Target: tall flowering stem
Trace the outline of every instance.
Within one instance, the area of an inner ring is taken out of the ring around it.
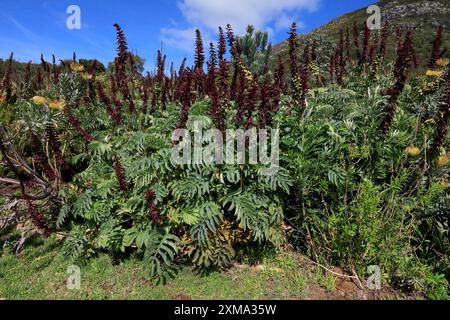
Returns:
[[[117,33],[117,42],[118,46],[117,51],[117,56],[115,60],[115,80],[125,99],[128,103],[128,109],[131,113],[135,111],[135,107],[128,85],[128,79],[126,69],[127,62],[129,61],[129,54],[127,42],[123,31],[117,23],[113,25],[115,26]]]
[[[46,124],[46,139],[50,148],[53,153],[58,164],[58,165],[62,167],[67,165],[66,164],[63,157],[61,149],[61,142],[56,132],[55,127],[53,123],[50,122]]]
[[[36,89],[38,90],[42,88],[43,86],[43,78],[42,74],[41,69],[38,69],[37,73],[36,82]]]
[[[229,67],[227,62],[224,58],[223,60],[219,60],[219,69],[218,73],[219,81],[219,89],[220,95],[224,100],[227,99],[228,93],[228,85],[229,71]]]
[[[374,39],[371,45],[370,46],[368,57],[368,61],[367,62],[371,65],[373,65],[375,61],[375,54],[379,45],[379,35],[377,34]]]
[[[107,111],[113,123],[117,125],[121,123],[121,117],[120,112],[117,111],[112,104],[111,100],[106,94],[103,87],[102,83],[99,81],[96,82],[97,88],[97,92],[100,99],[107,109]]]
[[[441,54],[442,37],[443,33],[443,27],[439,26],[437,30],[435,38],[433,42],[433,46],[431,55],[428,67],[432,70],[436,68],[436,61],[440,58]]]
[[[354,47],[356,54],[356,58],[359,62],[361,60],[361,56],[359,40],[360,35],[359,33],[359,29],[356,21],[354,21],[353,28],[353,41]]]
[[[142,113],[145,114],[146,114],[148,109],[149,91],[150,90],[148,85],[149,84],[145,83],[142,89],[142,96],[141,96],[143,104],[142,107]]]
[[[33,133],[31,137],[32,139],[32,147],[34,155],[34,161],[39,169],[40,170],[50,179],[54,179],[55,177],[55,173],[48,163],[48,159],[43,149],[41,142],[38,137],[34,134]]]
[[[176,77],[176,73],[174,68],[174,64],[172,60],[170,67],[170,80],[173,81],[174,81]]]
[[[129,55],[128,47],[124,32],[119,25],[115,22],[114,27],[116,28],[117,36],[117,56],[115,60],[115,76],[118,83],[119,87],[121,86],[123,82],[127,81],[126,70],[126,63],[128,60],[128,53]]]
[[[365,25],[364,31],[363,42],[363,46],[361,58],[360,57],[359,65],[362,65],[368,62],[369,54],[369,49],[370,51],[369,44],[370,44],[371,32],[367,25]]]
[[[207,80],[206,89],[208,94],[211,95],[212,91],[217,91],[215,82],[216,78],[216,72],[217,60],[215,48],[213,43],[210,43],[209,57],[210,57],[208,62],[207,65],[208,69]]]
[[[46,61],[45,60],[43,55],[42,53],[40,57],[41,63],[41,67],[45,75],[48,77],[50,72],[50,67]]]
[[[114,160],[114,169],[115,173],[118,183],[119,190],[124,194],[126,195],[128,191],[128,187],[126,181],[124,170],[119,157],[115,155]]]
[[[237,65],[237,61],[234,59],[233,72],[231,82],[231,86],[229,92],[229,96],[230,100],[236,100],[239,98],[237,92],[239,83],[238,82],[239,70]],[[236,41],[233,30],[230,24],[227,24],[227,38],[230,51],[233,57],[234,58],[238,53],[239,55],[239,51],[236,47]]]
[[[265,129],[269,121],[270,123],[269,114],[269,106],[271,94],[270,82],[269,77],[265,77],[263,84],[260,87],[260,95],[261,101],[259,105],[259,110],[258,127],[261,129]]]
[[[347,61],[351,61],[351,49],[350,30],[348,26],[346,29],[344,44],[345,42],[346,59]]]
[[[25,198],[27,205],[27,209],[28,215],[34,225],[38,228],[43,231],[45,237],[46,236],[47,237],[51,234],[51,230],[48,226],[48,222],[46,218],[45,218],[43,214],[39,213],[36,206],[29,196],[26,196]]]
[[[330,57],[330,68],[329,66],[330,81],[333,81],[334,79],[335,72],[336,68],[336,53],[333,53]]]
[[[31,79],[31,62],[30,60],[27,64],[25,71],[24,78],[24,84],[29,84]]]
[[[59,68],[56,64],[56,60],[55,55],[52,55],[52,67],[53,77],[54,83],[58,83],[59,77]]]
[[[112,73],[110,76],[110,81],[111,91],[113,95],[117,95],[118,90],[115,76]]]
[[[231,46],[231,52],[232,56],[235,62],[235,71],[237,74],[236,80],[239,80],[239,86],[236,100],[238,108],[236,116],[236,123],[238,126],[241,125],[244,118],[245,113],[247,113],[247,120],[244,126],[247,128],[253,124],[252,112],[255,108],[254,103],[256,96],[258,92],[258,85],[253,75],[246,67],[241,57],[240,50],[235,46]]]
[[[398,55],[402,47],[402,31],[400,27],[397,27],[396,30],[396,54]]]
[[[395,84],[387,93],[389,97],[388,105],[386,111],[385,116],[382,122],[381,127],[384,133],[387,133],[390,129],[393,123],[395,116],[398,98],[403,90],[404,89],[407,77],[407,72],[410,66],[414,63],[415,59],[415,52],[412,43],[412,34],[409,30],[405,37],[404,42],[399,44],[397,55],[394,67],[394,72]]]
[[[290,66],[291,74],[291,78],[294,79],[297,77],[298,73],[297,51],[298,46],[297,43],[297,25],[294,21],[291,26],[289,33],[288,44],[289,52]]]
[[[187,122],[192,101],[192,91],[193,73],[191,69],[188,68],[184,70],[182,75],[180,75],[181,80],[180,89],[180,97],[181,107],[179,120],[177,128],[182,129],[186,128],[186,124]]]
[[[385,58],[389,34],[389,25],[390,24],[386,23],[383,28],[382,31],[379,49],[378,52],[378,58],[380,62],[383,62]]]
[[[167,109],[166,108],[169,92],[170,80],[169,78],[165,76],[163,79],[161,94],[161,105],[163,110]]]
[[[244,114],[247,103],[247,93],[246,95],[247,86],[246,79],[244,78],[240,78],[238,85],[236,97],[237,110],[235,118],[236,125],[238,126],[242,125],[244,118]]]
[[[234,63],[233,67],[233,71],[231,79],[231,83],[229,93],[229,99],[232,100],[237,100],[238,98],[239,93],[237,91],[239,90],[238,85],[239,87],[239,72],[236,63]]]
[[[68,118],[69,122],[81,137],[82,137],[85,142],[85,143],[89,143],[93,141],[95,139],[82,127],[81,126],[80,122],[76,117],[70,110],[66,110],[66,114]]]
[[[255,110],[255,100],[256,102],[258,98],[259,88],[258,84],[256,81],[252,81],[249,85],[248,91],[247,92],[247,96],[245,100],[246,102],[244,109],[246,112],[246,121],[244,127],[245,131],[251,128],[254,124],[253,114]]]
[[[203,70],[204,62],[205,62],[205,58],[203,46],[203,42],[200,30],[198,29],[196,29],[196,42],[195,61],[195,69]]]
[[[346,60],[344,54],[344,37],[342,29],[340,32],[340,36],[338,44],[336,48],[335,55],[335,68],[336,80],[337,84],[342,86],[343,84],[343,79],[346,69]]]
[[[88,71],[88,73],[90,76],[92,81],[89,81],[88,86],[88,94],[89,98],[91,101],[95,101],[97,100],[97,96],[95,88],[96,71],[98,62],[97,62],[96,58],[92,63]]]
[[[182,62],[179,68],[178,74],[180,77],[183,73],[186,67],[186,63],[187,59],[186,56],[182,61]]]
[[[175,82],[174,87],[174,92],[173,99],[176,101],[180,102],[181,100],[181,92],[182,76],[184,73],[186,66],[186,62],[187,58],[186,57],[183,59],[178,71],[178,75]]]
[[[449,132],[450,107],[450,90],[449,90],[445,99],[441,103],[440,109],[439,109],[437,125],[434,135],[432,149],[435,154],[439,154],[439,150],[444,144],[446,138]]]
[[[148,210],[148,214],[150,218],[155,224],[159,225],[163,223],[162,219],[158,210],[155,204],[156,196],[156,194],[152,189],[145,194],[145,198],[147,203]]]
[[[300,114],[301,112],[302,114],[305,109],[307,104],[306,100],[306,96],[309,90],[309,73],[310,53],[310,49],[309,45],[306,45],[304,49],[303,58],[303,62],[301,68],[300,80],[301,84],[300,106]]]
[[[230,48],[234,47],[235,43],[235,38],[233,30],[230,24],[227,24],[226,28],[227,30],[227,36],[228,44]]]
[[[278,55],[277,60],[277,65],[275,71],[275,84],[277,87],[281,92],[284,92],[285,88],[284,73],[284,65],[282,60],[281,55]]]
[[[204,72],[203,68],[205,60],[204,50],[203,46],[203,42],[200,30],[198,29],[194,32],[196,32],[196,41],[195,60],[194,67],[195,83],[195,87],[198,92],[198,93],[203,94],[204,86],[203,82],[204,78]]]
[[[9,102],[11,98],[12,94],[12,90],[11,79],[12,69],[13,53],[11,53],[9,58],[8,63],[7,69],[4,77],[2,81],[2,89],[5,95],[7,101]]]
[[[218,58],[219,62],[223,60],[225,60],[226,48],[226,41],[223,29],[221,28],[223,27],[219,27],[218,30],[219,30],[218,49]]]
[[[312,62],[317,61],[317,55],[316,48],[318,47],[318,43],[316,39],[314,39],[312,43],[312,45],[310,45],[310,61]]]
[[[165,56],[163,57],[162,53],[159,49],[157,52],[157,73],[156,78],[158,82],[158,83],[162,84],[164,76],[165,68]]]
[[[211,100],[211,108],[209,113],[213,118],[216,126],[220,131],[224,132],[225,128],[223,123],[225,122],[223,112],[221,106],[221,102],[219,99],[219,91],[216,85],[216,74],[215,72],[217,63],[216,52],[213,43],[210,43],[210,58],[208,62],[207,90]],[[223,60],[223,53],[222,58]]]

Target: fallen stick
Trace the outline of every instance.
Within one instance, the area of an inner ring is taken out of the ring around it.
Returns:
[[[0,177],[0,182],[2,182],[12,184],[19,185],[20,187],[20,181],[13,179]]]

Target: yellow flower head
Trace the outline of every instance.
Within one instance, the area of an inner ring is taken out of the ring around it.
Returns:
[[[440,157],[436,159],[436,162],[435,160],[437,166],[442,167],[447,165],[450,161],[450,154],[448,154],[446,155],[440,156]]]
[[[439,70],[427,70],[426,75],[428,76],[432,76],[437,77],[442,76],[444,72]]]
[[[93,79],[93,75],[86,72],[83,72],[82,75],[81,75],[84,80],[91,80]]]
[[[34,96],[32,99],[33,102],[37,105],[42,105],[47,103],[47,99],[45,97],[39,96]]]
[[[61,110],[63,109],[65,105],[64,101],[60,100],[53,100],[48,103],[49,108],[56,110]]]
[[[410,147],[406,148],[405,152],[406,152],[408,156],[415,157],[419,156],[421,152],[419,148],[415,147]]]
[[[450,182],[447,180],[442,180],[439,182],[440,186],[441,186],[445,189],[446,189],[450,188]]]
[[[450,59],[446,58],[441,58],[436,61],[436,65],[441,66],[445,66],[449,65],[450,61]]]
[[[72,70],[72,71],[79,72],[83,72],[85,69],[83,65],[75,63],[76,62],[72,62],[70,66]]]

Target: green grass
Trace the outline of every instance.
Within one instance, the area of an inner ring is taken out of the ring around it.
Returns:
[[[188,266],[182,268],[176,277],[164,285],[156,285],[145,279],[142,263],[132,258],[116,264],[106,255],[101,255],[88,261],[81,267],[81,290],[68,290],[66,284],[68,275],[67,268],[72,264],[60,254],[60,244],[54,237],[46,240],[39,239],[28,242],[24,251],[18,256],[5,249],[0,258],[0,299],[147,299],[151,300],[184,298],[201,299],[307,299],[306,287],[319,286],[323,280],[316,281],[318,270],[311,271],[301,267],[295,253],[279,253],[269,258],[265,258],[261,265],[253,268],[246,265],[238,265],[222,272],[213,272],[206,275],[199,275]],[[325,289],[329,284],[325,281],[322,285]]]

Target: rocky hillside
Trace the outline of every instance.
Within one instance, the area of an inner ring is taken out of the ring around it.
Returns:
[[[433,1],[421,0],[383,0],[375,3],[381,7],[382,23],[388,22],[390,26],[392,36],[390,40],[394,40],[395,34],[395,29],[399,26],[405,30],[413,30],[415,47],[419,58],[422,62],[422,66],[426,64],[437,27],[441,24],[444,28],[443,46],[450,48],[450,0],[437,0]],[[367,6],[359,10],[343,15],[333,20],[308,34],[304,34],[299,36],[300,43],[306,36],[319,36],[327,38],[334,42],[337,41],[340,29],[345,30],[347,27],[352,30],[354,22],[357,22],[361,29],[369,15],[366,12]],[[285,41],[273,47],[273,54],[285,56],[287,53],[287,42]],[[445,54],[448,56],[449,52]]]

